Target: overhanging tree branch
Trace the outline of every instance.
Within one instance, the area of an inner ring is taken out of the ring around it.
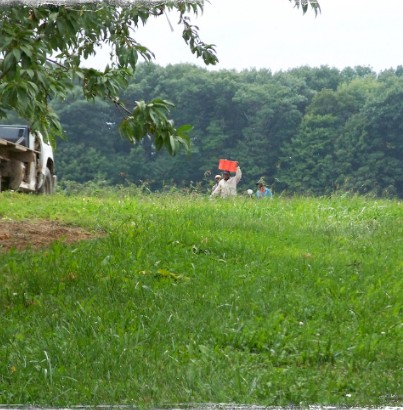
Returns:
[[[53,5],[47,4],[36,6],[18,5],[0,8],[0,105],[0,116],[6,115],[5,109],[11,109],[30,122],[32,127],[40,131],[51,140],[62,134],[62,128],[58,118],[47,105],[48,99],[63,98],[76,81],[80,82],[84,97],[89,100],[98,97],[112,102],[127,85],[141,57],[149,62],[155,56],[149,49],[136,42],[132,35],[140,25],[146,24],[150,16],[159,18],[167,11],[176,11],[179,15],[178,24],[183,28],[182,35],[191,52],[208,64],[214,65],[218,62],[215,45],[203,43],[199,35],[199,28],[191,23],[190,16],[203,13],[205,0],[169,1],[128,3],[123,7],[107,2],[103,2],[81,5]],[[176,128],[166,116],[172,106],[168,101],[156,100],[150,103],[136,102],[133,111],[128,110],[123,133],[131,141],[139,139],[139,131],[154,135],[157,147],[164,147],[174,154],[179,145],[187,145],[187,133],[192,127]],[[111,66],[102,71],[82,68],[82,62],[95,53],[95,46],[107,44],[111,47]],[[305,12],[309,4],[317,12],[320,6],[316,0],[291,0]],[[145,122],[138,127],[129,121]],[[137,132],[135,137],[129,134],[133,131]]]

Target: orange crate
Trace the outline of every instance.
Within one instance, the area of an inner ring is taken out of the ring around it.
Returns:
[[[236,172],[237,165],[237,161],[232,161],[224,159],[220,159],[218,169],[225,171]]]

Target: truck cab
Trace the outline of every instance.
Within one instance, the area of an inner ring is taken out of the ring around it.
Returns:
[[[0,125],[0,191],[9,190],[46,194],[50,194],[54,193],[56,185],[56,181],[53,150],[50,144],[45,141],[39,132],[31,130],[29,126],[23,125]]]

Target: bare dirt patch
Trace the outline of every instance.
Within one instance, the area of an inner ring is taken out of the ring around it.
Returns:
[[[53,221],[42,220],[38,221],[13,221],[0,219],[0,252],[6,252],[13,248],[18,250],[31,249],[40,249],[49,246],[52,242],[57,241],[69,243],[95,238],[102,235],[96,235],[87,231],[82,228],[68,225]]]

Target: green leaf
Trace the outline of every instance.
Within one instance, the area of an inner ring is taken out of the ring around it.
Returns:
[[[15,49],[12,49],[12,52],[14,56],[16,62],[17,64],[21,57],[21,50],[17,48],[13,48]]]
[[[192,125],[186,124],[181,126],[177,129],[177,133],[180,135],[184,134],[185,135],[189,133],[194,127]]]
[[[169,143],[171,148],[170,153],[174,155],[175,155],[176,151],[176,141],[175,137],[171,134],[169,136]]]
[[[4,59],[3,62],[3,71],[6,73],[13,69],[16,64],[15,55],[12,53],[10,52],[6,54]]]
[[[32,48],[29,44],[25,45],[23,43],[20,47],[21,50],[28,58],[32,58]]]
[[[26,87],[25,89],[21,83],[21,85],[17,91],[18,104],[21,110],[25,111],[30,103],[30,98],[29,100],[27,92]]]

